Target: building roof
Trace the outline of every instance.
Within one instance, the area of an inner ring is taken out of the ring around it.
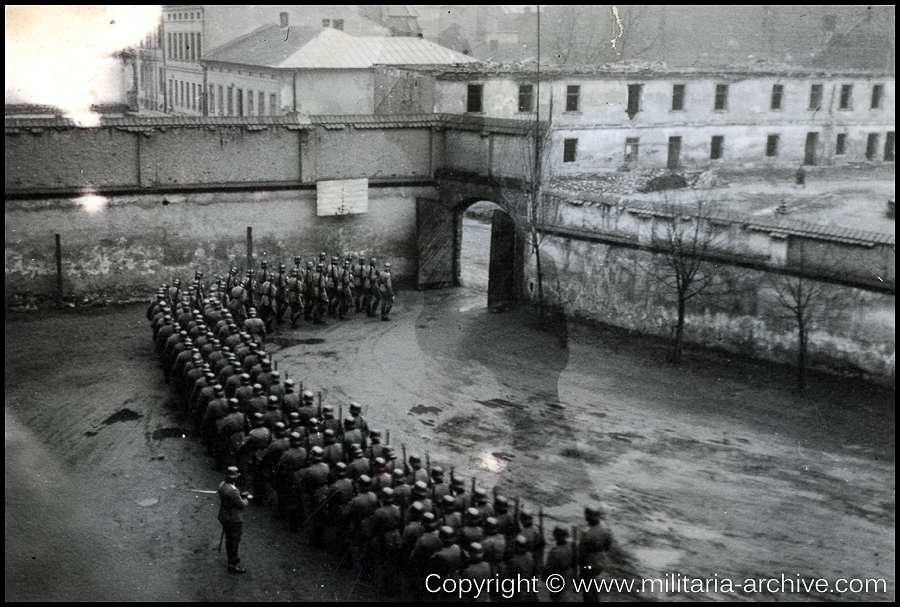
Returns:
[[[332,69],[367,68],[377,65],[452,65],[477,62],[474,59],[420,38],[392,37],[355,37],[333,28],[296,27],[281,28],[277,25],[268,25],[219,48],[207,55],[205,61],[269,67],[277,69]]]

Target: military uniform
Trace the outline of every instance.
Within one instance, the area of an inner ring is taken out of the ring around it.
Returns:
[[[237,477],[235,468],[235,474],[221,483],[217,492],[220,499],[220,507],[218,519],[222,526],[226,547],[226,551],[228,562],[228,571],[234,573],[242,573],[243,569],[239,565],[240,561],[239,554],[239,547],[242,535],[242,529],[243,525],[242,512],[249,504],[249,500],[245,499],[234,483]]]

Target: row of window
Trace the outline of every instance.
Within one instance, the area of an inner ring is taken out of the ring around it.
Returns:
[[[886,132],[882,148],[880,133],[868,133],[866,140],[865,156],[867,160],[878,160],[880,154],[884,161],[894,162],[895,132]],[[667,168],[674,169],[680,166],[682,142],[682,136],[671,136],[668,140]],[[812,165],[817,164],[819,132],[809,132],[806,138],[804,156],[804,164]],[[639,156],[640,140],[634,136],[625,139],[624,160],[626,165],[636,164]],[[710,138],[709,155],[710,160],[719,160],[723,158],[725,150],[725,136],[715,135]],[[577,158],[578,138],[566,138],[563,143],[563,163],[575,162]],[[780,134],[769,134],[766,141],[765,156],[770,158],[779,156]],[[846,155],[848,149],[848,134],[840,133],[836,138],[834,152],[836,156]]]
[[[201,61],[201,36],[200,32],[169,32],[167,35],[167,58],[171,60],[186,61]]]
[[[210,85],[208,89],[208,110],[210,115],[231,116],[255,116],[278,115],[277,94],[267,94],[262,91],[245,90],[234,86]],[[202,85],[178,80],[169,79],[169,98],[171,107],[198,112],[203,112],[202,99]]]
[[[626,112],[631,119],[642,109],[643,84],[628,84],[627,89],[627,99]],[[484,84],[469,84],[467,94],[467,113],[483,113],[483,100]],[[521,84],[518,93],[518,112],[534,112],[534,84]],[[581,110],[580,98],[581,94],[580,85],[568,85],[566,89],[565,112],[577,112]],[[728,109],[729,91],[729,84],[716,84],[713,105],[715,111],[724,111]],[[671,101],[671,111],[685,111],[686,84],[673,84]],[[774,111],[782,110],[785,102],[785,84],[773,84],[770,99],[770,109]],[[838,102],[838,108],[842,110],[853,110],[853,84],[841,84]],[[808,109],[816,111],[821,109],[823,90],[823,84],[811,84]],[[869,109],[879,109],[883,106],[884,84],[872,84]]]
[[[190,20],[199,19],[201,15],[201,12],[192,13],[169,13],[166,18],[171,21],[174,20]]]

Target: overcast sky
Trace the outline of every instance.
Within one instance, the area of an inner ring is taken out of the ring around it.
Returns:
[[[87,113],[90,104],[119,100],[122,96],[121,70],[115,68],[121,61],[110,58],[110,53],[133,44],[158,24],[159,6],[7,6],[5,12],[5,102],[47,104],[56,106],[71,114]]]

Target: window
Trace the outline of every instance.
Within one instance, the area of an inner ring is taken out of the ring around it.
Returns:
[[[184,108],[185,104],[186,94],[185,91],[185,81],[179,81],[179,105]]]
[[[533,110],[534,101],[533,92],[534,88],[531,84],[519,85],[518,104],[518,112],[532,112]]]
[[[641,111],[641,101],[642,85],[638,84],[631,84],[627,86],[627,105],[626,112],[630,119],[633,119],[636,114]]]
[[[563,162],[575,162],[578,140],[579,139],[564,139],[564,145]]]
[[[322,25],[325,29],[326,28],[330,27],[331,23],[330,19],[326,18],[323,18],[322,21]]]
[[[233,95],[234,87],[230,86],[229,85],[227,95],[227,116],[234,116],[234,100]]]
[[[823,93],[823,84],[811,84],[809,109],[812,110],[817,111],[821,109],[821,105]]]
[[[335,29],[343,31],[344,29],[344,19],[334,19],[333,24],[333,26]]]
[[[672,111],[680,111],[684,110],[685,86],[684,84],[673,84],[672,107]]]
[[[882,105],[882,102],[884,90],[884,84],[874,84],[872,90],[870,109],[880,109]]]
[[[270,94],[270,114],[274,116],[279,115],[277,98],[277,94]]]
[[[469,84],[467,90],[467,112],[472,113],[479,113],[483,112],[482,96],[483,94],[483,85],[479,84]]]
[[[224,115],[224,90],[223,85],[218,85],[218,115]]]
[[[167,33],[167,58],[172,60],[173,56],[173,33]]]
[[[195,60],[195,34],[191,31],[188,38],[188,52],[189,50],[188,56],[191,61]]]
[[[208,90],[208,111],[210,115],[215,115],[215,97],[214,86],[210,86]]]
[[[891,131],[886,133],[886,136],[884,150],[884,160],[890,162],[894,162],[895,158],[894,154],[895,142],[895,132]]]
[[[835,155],[844,155],[846,152],[847,133],[839,133],[836,138]]]
[[[878,147],[879,139],[879,133],[870,133],[867,138],[866,153],[866,160],[874,160],[876,156]]]
[[[624,159],[626,165],[631,165],[636,164],[638,160],[639,138],[626,138],[625,146]]]
[[[258,110],[260,116],[265,115],[265,92],[258,92]]]
[[[195,45],[196,43],[196,60],[199,61],[202,59],[201,52],[201,34],[198,32],[196,35]]]
[[[580,85],[567,85],[566,100],[566,105],[565,112],[575,112],[579,111],[580,107],[579,99],[580,95]]]
[[[847,110],[852,109],[852,85],[848,84],[841,85],[840,93],[839,109],[843,110]]]
[[[192,110],[197,110],[197,88],[195,83],[190,83],[190,106]]]
[[[173,107],[175,102],[174,101],[174,80],[170,79],[168,82],[168,104],[169,108]]]
[[[775,134],[770,134],[767,138],[765,155],[768,157],[773,157],[777,156],[778,152],[779,139],[779,135]]]
[[[772,89],[770,110],[782,110],[783,90],[784,88],[782,84],[775,84]]]
[[[722,158],[723,154],[724,136],[714,136],[711,138],[710,157],[711,160],[717,160]]]
[[[728,84],[717,84],[715,90],[715,97],[714,110],[727,110],[728,90]]]
[[[253,90],[248,90],[247,94],[248,106],[248,115],[251,116],[255,115],[254,106],[255,96]]]
[[[244,93],[243,89],[237,89],[237,94],[236,92],[237,97],[236,102],[237,100],[237,116],[245,116],[244,109]]]
[[[668,141],[668,145],[667,168],[672,169],[677,169],[680,165],[680,155],[682,140],[682,136],[671,136]]]

